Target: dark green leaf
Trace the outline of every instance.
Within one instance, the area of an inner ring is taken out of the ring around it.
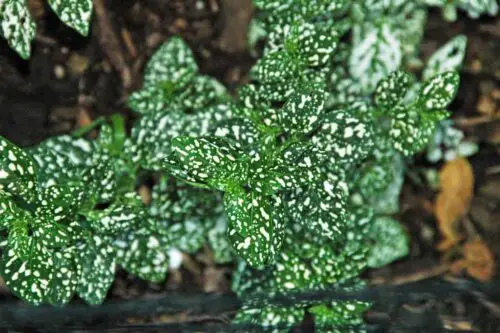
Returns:
[[[252,121],[245,118],[233,118],[217,123],[211,131],[215,136],[219,137],[223,137],[228,139],[237,147],[241,149],[247,148],[251,147],[259,142],[260,135],[259,131]]]
[[[290,197],[286,199],[287,208],[291,218],[297,223],[301,223],[308,228],[312,232],[319,237],[325,237],[334,240],[342,239],[344,235],[344,231],[347,213],[346,208],[347,196],[345,183],[331,179],[323,178],[323,180],[306,190],[300,189],[290,192]]]
[[[181,164],[185,166],[189,170],[189,174],[202,183],[209,183],[215,186],[222,186],[229,181],[240,179],[245,179],[246,175],[244,156],[238,148],[221,138],[213,137],[194,138],[188,137],[179,137],[172,140],[172,146],[173,152]]]
[[[10,225],[8,239],[8,243],[9,249],[13,251],[17,257],[24,261],[28,260],[30,255],[31,245],[29,234],[29,230],[28,221],[21,219],[13,221]]]
[[[18,297],[34,305],[38,305],[44,302],[49,286],[51,280],[53,276],[53,261],[51,260],[49,251],[36,242],[34,238],[30,238],[28,256],[27,260],[21,260],[14,250],[10,249],[4,252],[2,260],[0,264],[0,274],[4,279],[8,288]]]
[[[281,126],[288,132],[309,133],[318,126],[318,122],[324,109],[326,97],[326,93],[324,90],[316,89],[310,89],[294,93],[283,107],[279,115]]]
[[[64,23],[76,30],[83,36],[87,36],[88,34],[92,13],[92,8],[93,8],[91,0],[48,0],[51,7],[54,11]]]
[[[0,137],[0,194],[14,195],[22,197],[25,201],[29,202],[33,201],[36,188],[35,165],[30,156],[14,144],[2,137]]]
[[[192,53],[188,46],[184,43],[182,39],[178,37],[171,37],[168,42],[162,45],[154,54],[151,58],[146,67],[144,77],[144,86],[171,83],[176,90],[182,88],[193,79],[198,69]]]
[[[226,192],[224,198],[224,203],[229,222],[228,233],[230,239],[237,253],[241,256],[253,267],[262,267],[272,263],[282,244],[284,233],[285,221],[276,210],[281,209],[281,201],[276,198],[261,196],[255,192],[247,193],[234,194]]]
[[[375,91],[375,102],[378,106],[383,108],[390,109],[394,107],[400,103],[404,98],[413,82],[411,76],[404,72],[400,71],[397,71],[392,73],[387,77],[383,79],[379,82]]]
[[[455,72],[444,72],[433,77],[424,83],[421,89],[418,102],[420,106],[428,110],[444,109],[452,102],[455,97],[458,90],[460,79],[459,75]]]
[[[330,160],[332,165],[338,164],[339,162],[348,164],[357,163],[367,157],[374,145],[373,124],[362,119],[356,116],[354,110],[339,110],[326,115],[322,121],[322,124],[319,130],[312,139],[313,144],[326,153],[331,154]]]
[[[59,222],[71,216],[74,216],[87,198],[87,193],[83,184],[79,183],[75,183],[73,184],[67,184],[60,186],[55,185],[47,187],[41,188],[37,194],[38,206],[36,210],[37,214],[49,217],[55,222]]]
[[[97,305],[103,302],[110,287],[114,279],[116,264],[116,260],[114,251],[107,239],[99,236],[94,236],[77,247],[77,256],[76,260],[77,270],[80,274],[77,290],[78,295],[88,303],[92,305]]]
[[[154,282],[159,282],[165,279],[168,268],[168,258],[166,254],[166,244],[162,244],[161,239],[144,229],[130,232],[120,237],[112,243],[116,251],[117,263],[130,273],[135,275],[142,279]]]
[[[278,52],[273,52],[266,55],[261,59],[259,61],[254,69],[255,73],[256,79],[264,83],[273,84],[279,84],[283,85],[288,80],[296,75],[297,71],[296,67],[292,60],[286,52],[282,51],[276,51]]]
[[[51,304],[61,306],[67,304],[71,299],[75,293],[79,279],[79,275],[75,264],[76,250],[73,246],[53,253],[52,258],[54,264],[53,271],[53,278],[49,284],[48,293],[46,297],[48,302]]]

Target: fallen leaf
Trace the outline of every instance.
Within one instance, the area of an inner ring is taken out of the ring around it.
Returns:
[[[461,240],[456,227],[457,223],[468,211],[473,194],[474,184],[474,177],[472,168],[467,159],[462,158],[458,158],[447,163],[441,170],[439,175],[441,192],[439,193],[434,206],[434,213],[437,219],[439,229],[444,239],[437,247],[441,250],[447,250]]]
[[[465,269],[468,274],[475,279],[482,282],[487,282],[491,280],[495,273],[495,259],[493,254],[485,243],[481,240],[475,240],[464,244],[463,250],[464,258],[456,262],[452,265],[451,270],[453,273],[457,273]]]

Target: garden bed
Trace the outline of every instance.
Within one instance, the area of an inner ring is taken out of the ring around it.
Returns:
[[[241,83],[248,81],[248,72],[259,56],[248,50],[246,37],[249,24],[254,11],[250,0],[232,1],[221,0],[123,1],[95,1],[95,11],[89,38],[84,38],[61,23],[42,1],[30,0],[34,15],[39,23],[34,50],[29,61],[22,60],[0,39],[0,135],[23,147],[32,146],[51,136],[69,132],[84,126],[99,117],[119,113],[125,115],[130,124],[137,117],[127,106],[127,97],[141,86],[144,66],[155,50],[172,35],[180,35],[193,50],[201,73],[214,76],[231,91]],[[431,10],[420,57],[425,61],[439,47],[458,34],[466,35],[469,41],[458,95],[451,107],[452,117],[468,139],[479,144],[479,152],[468,159],[473,169],[473,195],[467,214],[458,222],[457,231],[463,240],[479,239],[491,255],[488,267],[478,273],[487,282],[496,281],[497,264],[494,258],[500,257],[500,41],[500,17],[473,20],[461,14],[456,23],[446,22],[438,10]],[[444,163],[432,164],[420,155],[406,179],[401,198],[400,219],[411,237],[411,252],[408,256],[383,268],[367,271],[363,277],[377,285],[390,286],[430,280],[462,285],[471,278],[466,269],[457,270],[452,267],[462,255],[439,249],[443,227],[436,222],[434,207],[438,190],[431,188],[418,171],[431,168],[438,173]],[[435,313],[450,327],[460,330],[472,330],[480,327],[480,332],[491,332],[500,324],[499,307],[489,290],[478,291],[467,283],[463,293],[455,293],[448,297],[438,297],[431,287],[425,290],[413,301],[406,299],[398,304],[385,304],[381,299],[367,317],[373,321],[390,318],[389,322],[400,323],[398,316],[409,316],[417,321],[432,320],[430,313]],[[168,279],[161,283],[144,282],[120,270],[108,295],[108,302],[157,299],[180,293],[230,293],[231,274],[235,265],[216,265],[209,248],[192,255],[184,254],[183,267],[169,272]],[[155,314],[124,319],[122,324],[163,323],[228,323],[233,312],[230,308],[222,314],[196,312],[192,314],[186,309],[176,314]],[[1,300],[17,303],[16,299],[1,284],[0,294]],[[457,181],[463,175],[456,173]]]

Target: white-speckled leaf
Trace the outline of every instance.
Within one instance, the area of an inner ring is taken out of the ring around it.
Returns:
[[[35,36],[36,29],[36,25],[29,11],[26,0],[4,0],[0,2],[0,18],[1,32],[3,36],[7,40],[9,44],[22,58],[27,59],[29,58],[31,51],[31,43]]]
[[[423,73],[423,79],[427,80],[440,73],[450,71],[458,71],[462,65],[465,55],[467,43],[467,37],[464,35],[460,35],[455,37],[437,50],[429,59]]]
[[[173,89],[179,89],[183,87],[193,79],[198,69],[191,50],[180,37],[172,37],[156,51],[147,64],[144,75],[144,86],[152,85],[165,84],[170,83]]]
[[[77,292],[80,297],[85,300],[88,304],[95,305],[101,304],[104,300],[109,289],[113,281],[116,267],[116,256],[112,247],[106,238],[98,236],[94,236],[77,247],[77,256],[76,261],[77,269],[80,274],[80,278],[78,282]]]
[[[0,274],[4,279],[7,286],[15,295],[27,302],[38,305],[44,302],[48,291],[48,288],[53,276],[53,262],[50,258],[50,254],[48,250],[41,246],[34,238],[30,238],[29,245],[29,256],[24,260],[20,259],[13,249],[9,249],[4,251],[2,259],[0,263]]]
[[[346,163],[348,164],[357,163],[367,157],[374,145],[374,133],[373,124],[355,115],[355,111],[351,109],[334,111],[328,114],[322,119],[322,123],[319,129],[312,139],[312,143],[323,152],[329,154],[332,166],[341,163]]]
[[[375,103],[380,107],[388,109],[392,108],[401,102],[404,98],[413,82],[413,81],[410,75],[401,71],[397,71],[392,73],[387,77],[383,79],[379,82],[375,91]]]
[[[34,162],[30,156],[20,148],[15,145],[3,137],[0,137],[0,194],[7,195],[14,195],[19,196],[24,200],[31,203],[35,200],[36,186],[36,171]]]
[[[117,258],[117,263],[130,273],[142,279],[154,282],[159,282],[165,279],[168,268],[168,260],[166,244],[162,244],[162,239],[145,229],[141,229],[124,234],[113,242]]]
[[[92,0],[48,0],[49,4],[54,11],[64,23],[76,30],[84,36],[88,36],[89,27],[92,14],[93,5]]]
[[[428,110],[445,109],[454,99],[458,91],[460,80],[458,73],[454,72],[444,72],[434,76],[424,83],[420,91],[418,103],[422,107]]]
[[[48,303],[60,306],[67,304],[71,299],[75,293],[79,279],[79,273],[76,266],[75,260],[76,256],[75,247],[70,247],[58,251],[54,251],[52,255],[52,260],[54,264],[53,271],[53,277],[49,284],[49,290],[46,297]]]
[[[326,93],[324,90],[311,88],[294,93],[288,100],[279,113],[279,117],[280,123],[285,130],[292,133],[309,133],[317,127],[320,120],[320,117],[324,110],[326,97]]]
[[[230,193],[225,193],[224,200],[225,209],[228,216],[229,225],[228,230],[228,236],[231,241],[236,252],[248,262],[253,267],[262,267],[268,265],[273,262],[276,255],[281,247],[284,235],[285,220],[276,212],[282,207],[275,207],[281,203],[270,197],[266,197],[254,192],[242,193],[238,195]]]
[[[375,88],[379,81],[391,73],[399,69],[402,61],[402,55],[401,44],[397,37],[393,27],[388,22],[384,22],[377,26],[370,24],[366,24],[362,26],[355,26],[353,29],[353,47],[349,61],[349,70],[351,74],[360,84],[365,92],[371,92]]]
[[[374,244],[370,252],[370,255],[368,259],[368,265],[373,268],[385,266],[393,261],[408,255],[409,251],[409,241],[408,236],[399,222],[389,217],[378,217],[374,221],[370,235],[374,242]]]

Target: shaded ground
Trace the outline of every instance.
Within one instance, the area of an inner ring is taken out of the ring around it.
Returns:
[[[0,134],[20,145],[27,146],[37,143],[47,137],[66,132],[98,116],[120,112],[132,116],[125,103],[127,96],[141,85],[143,66],[155,49],[173,34],[180,34],[193,49],[202,72],[214,76],[231,88],[240,82],[254,62],[246,48],[247,26],[253,11],[250,0],[169,0],[131,0],[95,1],[96,9],[89,38],[84,38],[62,24],[41,0],[29,0],[40,24],[32,56],[29,61],[23,61],[9,48],[4,40],[0,41]],[[464,34],[470,39],[459,95],[452,108],[455,120],[467,136],[480,144],[480,152],[471,158],[475,179],[475,193],[469,213],[459,224],[460,231],[468,236],[479,235],[498,258],[500,254],[500,18],[473,21],[463,16],[455,23],[444,22],[438,11],[431,11],[422,51],[424,61],[434,50],[457,34]],[[440,252],[436,250],[440,237],[432,211],[432,205],[436,192],[408,178],[403,192],[401,220],[412,236],[412,251],[409,257],[386,268],[368,273],[367,277],[378,283],[393,284],[446,275],[449,269]],[[140,281],[120,272],[111,292],[113,298],[149,297],[170,291],[228,291],[230,271],[227,267],[215,267],[202,254],[186,258],[183,270],[171,273],[168,280],[160,286]],[[474,295],[467,298],[444,301],[432,300],[410,311],[430,310],[448,316],[463,325],[470,325],[470,317],[485,321],[481,316],[493,316]],[[422,159],[417,159],[417,167],[431,167]]]

